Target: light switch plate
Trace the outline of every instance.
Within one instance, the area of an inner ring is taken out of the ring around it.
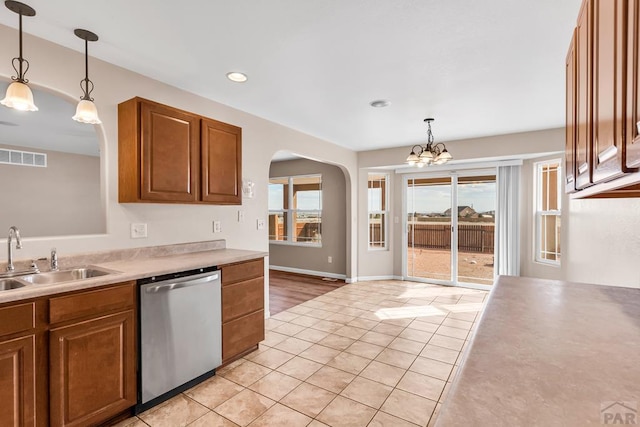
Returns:
[[[244,222],[245,216],[244,211],[242,210],[238,210],[238,222],[240,223]]]
[[[145,223],[133,223],[131,224],[130,233],[130,237],[134,239],[139,238],[147,238],[148,235],[147,230],[147,224]]]
[[[265,228],[265,220],[263,219],[258,219],[257,222],[257,229],[260,230],[266,229]]]

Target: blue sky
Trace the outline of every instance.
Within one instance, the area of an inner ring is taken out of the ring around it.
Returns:
[[[303,191],[298,193],[297,197],[298,209],[303,210],[314,210],[321,209],[321,202],[320,191]],[[281,210],[283,205],[283,186],[280,184],[269,184],[269,193],[268,198],[269,210]]]
[[[417,186],[408,190],[407,203],[407,212],[436,213],[434,212],[442,213],[451,207],[451,185],[435,185],[433,186]],[[495,210],[495,206],[496,190],[495,183],[472,183],[470,184],[458,184],[458,206],[472,206],[476,212],[483,212]]]

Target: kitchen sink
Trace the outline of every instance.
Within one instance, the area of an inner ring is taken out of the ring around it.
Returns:
[[[115,271],[94,267],[84,267],[58,271],[45,272],[23,276],[20,279],[30,283],[39,285],[60,283],[98,277],[114,273],[117,273]]]
[[[0,279],[0,291],[2,291],[20,288],[25,286],[25,284],[15,279]]]

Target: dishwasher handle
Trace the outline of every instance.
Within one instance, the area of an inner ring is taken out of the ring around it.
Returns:
[[[166,283],[147,287],[145,290],[146,293],[155,293],[190,287],[199,285],[211,282],[219,279],[219,275],[215,274],[206,277],[194,280],[187,280],[180,282]]]

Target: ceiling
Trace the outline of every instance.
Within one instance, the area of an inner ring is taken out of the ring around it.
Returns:
[[[560,127],[564,125],[564,60],[581,0],[322,0],[247,0],[243,1],[193,0],[186,2],[131,0],[24,0],[38,12],[34,18],[24,18],[24,31],[82,52],[84,44],[73,35],[73,28],[85,28],[97,33],[101,39],[90,46],[90,55],[186,90],[357,151],[416,144],[426,139],[425,117],[435,117],[433,128],[436,141],[443,141]],[[2,7],[0,23],[16,28],[18,19],[15,14]],[[250,80],[242,84],[230,82],[225,76],[228,71],[246,72]],[[373,108],[368,103],[381,98],[392,102],[386,108]],[[10,58],[0,58],[0,67],[10,72]],[[96,81],[95,98],[107,82]],[[29,46],[25,45],[25,57],[29,58]]]

